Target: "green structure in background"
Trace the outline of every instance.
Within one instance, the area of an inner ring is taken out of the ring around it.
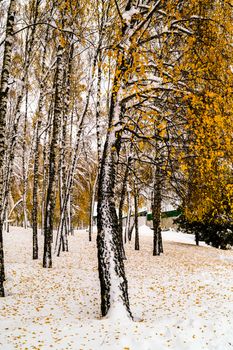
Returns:
[[[171,218],[175,217],[174,218],[179,216],[179,215],[183,212],[179,209],[175,210],[167,211],[161,213],[161,218]],[[153,219],[152,217],[152,213],[147,213],[147,221],[151,221]]]

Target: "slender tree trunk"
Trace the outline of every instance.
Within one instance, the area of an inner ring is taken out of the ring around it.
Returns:
[[[66,162],[67,156],[67,121],[69,112],[70,104],[70,96],[71,78],[73,57],[74,46],[73,42],[70,46],[68,57],[65,57],[66,61],[64,59],[64,65],[65,67],[63,77],[63,87],[66,92],[64,95],[63,104],[63,113],[61,135],[61,143],[60,164],[59,168],[60,176],[59,175],[60,183],[60,221],[58,231],[61,227],[60,241],[61,239],[62,251],[68,252],[68,232],[67,228],[68,210],[67,204],[69,199],[65,200],[66,192],[66,180],[67,166]],[[66,203],[64,208],[63,209],[64,203]],[[68,192],[68,197],[70,194]]]
[[[92,241],[93,227],[93,219],[94,207],[96,191],[96,188],[98,180],[98,172],[96,175],[95,181],[93,187],[91,184],[91,178],[90,181],[90,190],[91,188],[90,195],[90,208],[89,225],[89,241]]]
[[[25,90],[25,106],[23,134],[23,147],[22,145],[23,151],[22,157],[23,183],[23,225],[26,229],[28,225],[27,204],[27,196],[28,174],[28,164],[30,160],[30,156],[28,162],[26,162],[26,151],[27,147],[26,142],[27,129],[28,115],[28,82],[29,68],[33,51],[33,47],[35,39],[36,25],[32,26],[27,28],[26,37],[25,54],[24,71],[22,79],[22,95]],[[33,8],[29,15],[34,25],[36,23],[39,12],[40,0],[36,0],[33,4]]]
[[[41,212],[41,234],[44,234],[45,210],[46,195],[48,186],[48,180],[49,156],[49,144],[51,137],[50,138],[51,128],[50,128],[46,130],[46,134],[44,138],[43,151],[43,166],[42,164],[43,172],[42,193]],[[47,123],[49,126],[50,120],[50,110],[48,114],[48,119]]]
[[[26,144],[27,124],[27,120],[28,100],[28,90],[27,81],[26,83],[25,90],[26,88],[25,97],[25,111],[24,118],[23,137],[23,147],[22,160],[23,180],[23,226],[26,230],[28,224],[27,211],[27,205],[26,201],[27,197],[27,180],[26,161]]]
[[[74,234],[74,230],[72,222],[72,194],[70,194],[68,201],[68,230],[69,234],[73,235]]]
[[[3,176],[4,168],[5,146],[5,133],[6,117],[7,109],[8,93],[9,87],[8,85],[12,51],[13,45],[13,30],[15,18],[15,12],[16,2],[15,0],[11,0],[9,6],[7,17],[6,30],[5,46],[3,56],[3,61],[1,74],[0,97],[0,297],[4,297],[4,285],[3,285],[5,278],[4,262],[3,239],[3,218],[2,214],[3,210],[3,190],[4,174]]]
[[[62,103],[62,78],[63,80],[62,54],[63,50],[59,45],[57,55],[57,64],[55,80],[56,83],[55,88],[54,111],[53,122],[53,126],[52,137],[50,145],[49,164],[49,169],[48,186],[45,207],[44,230],[44,244],[43,267],[46,268],[52,268],[52,253],[51,248],[53,234],[53,230],[54,212],[56,196],[55,187],[56,177],[56,156],[58,143],[59,129],[61,121]]]
[[[197,246],[199,246],[199,234],[197,231],[195,234],[195,241]]]
[[[93,222],[92,224],[93,209],[92,211],[93,207],[93,188],[90,193],[90,200],[89,215],[89,227],[88,232],[89,242],[93,241],[92,240]],[[91,187],[91,184],[90,185]]]
[[[38,234],[37,230],[38,214],[38,178],[39,156],[39,140],[40,140],[39,136],[39,132],[41,124],[40,118],[37,122],[35,140],[35,151],[34,168],[33,189],[33,201],[32,218],[33,238],[33,259],[38,259]]]
[[[47,46],[45,45],[42,58],[42,74],[40,86],[40,95],[38,105],[38,118],[36,127],[35,142],[34,158],[33,191],[33,200],[32,217],[33,239],[33,259],[38,259],[38,191],[39,169],[39,156],[40,134],[40,130],[42,122],[42,112],[44,96],[44,81],[45,65]],[[45,38],[45,44],[48,41],[49,27],[47,27]],[[43,223],[43,217],[42,220]],[[43,224],[40,225],[43,226]]]
[[[102,141],[101,143],[100,126],[100,111],[101,93],[101,79],[102,61],[102,54],[100,50],[99,57],[97,75],[97,87],[96,106],[96,127],[97,145],[98,164],[98,174],[101,162],[101,147]]]
[[[119,235],[122,247],[122,255],[123,259],[126,259],[125,249],[124,248],[123,229],[123,208],[125,200],[127,189],[127,181],[129,173],[130,159],[130,157],[127,157],[127,162],[123,178],[121,193],[120,197],[120,201],[118,211],[119,212],[118,219],[119,231]]]
[[[135,250],[139,250],[140,249],[139,242],[139,237],[138,220],[138,192],[137,187],[134,181],[134,216],[135,234]]]
[[[130,191],[128,187],[127,194],[128,209],[127,216],[127,220],[125,230],[125,244],[127,241],[127,237],[129,242],[131,241],[130,227],[131,219],[131,209],[132,211],[131,204],[131,200]]]
[[[153,227],[154,234],[153,239],[153,255],[156,256],[163,252],[162,240],[161,227],[161,205],[162,201],[161,188],[161,178],[160,169],[158,165],[157,164],[155,172],[152,201],[152,207]]]

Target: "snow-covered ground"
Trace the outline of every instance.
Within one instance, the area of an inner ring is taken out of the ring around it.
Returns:
[[[172,231],[163,232],[165,253],[159,257],[152,257],[152,231],[146,227],[141,227],[140,232],[141,251],[134,251],[132,242],[126,246],[127,256],[126,269],[129,285],[129,293],[132,311],[137,321],[133,322],[117,319],[100,319],[99,290],[95,239],[89,244],[87,231],[77,231],[74,237],[70,237],[70,252],[62,255],[60,258],[54,257],[53,268],[45,270],[41,267],[42,239],[40,246],[40,261],[31,261],[31,231],[12,227],[10,233],[4,235],[7,282],[5,286],[8,297],[0,299],[0,350],[16,349],[25,350],[39,349],[116,350],[162,350],[166,349],[179,350],[227,350],[233,349],[233,251],[222,251],[206,246],[195,247],[192,236]]]

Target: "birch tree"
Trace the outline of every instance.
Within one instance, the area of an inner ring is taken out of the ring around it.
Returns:
[[[0,296],[4,298],[4,288],[3,283],[5,279],[4,264],[3,239],[3,224],[2,217],[3,187],[3,183],[4,177],[3,173],[4,169],[5,143],[5,132],[6,118],[7,108],[8,94],[9,86],[8,88],[10,70],[12,49],[13,49],[13,42],[14,24],[15,18],[16,2],[15,0],[11,0],[9,6],[7,17],[6,29],[5,44],[3,57],[3,61],[1,74],[0,97]]]
[[[132,317],[129,305],[127,280],[125,275],[124,266],[122,258],[118,226],[118,221],[115,204],[114,194],[116,174],[116,167],[120,146],[120,136],[126,103],[128,101],[135,96],[135,93],[131,93],[130,97],[126,98],[126,87],[133,75],[135,67],[132,69],[135,62],[133,53],[145,28],[153,15],[159,7],[160,1],[154,3],[150,2],[145,8],[141,3],[135,6],[129,0],[123,9],[119,7],[116,1],[115,4],[119,18],[120,24],[118,43],[115,48],[116,52],[116,66],[112,86],[109,112],[108,119],[108,130],[104,147],[99,179],[98,200],[98,215],[97,220],[98,234],[97,238],[98,254],[98,261],[101,290],[101,310],[103,316],[107,315],[111,308],[116,305],[120,306],[129,317]],[[135,89],[136,84],[132,84]]]
[[[45,206],[44,229],[44,244],[43,263],[43,267],[48,268],[52,268],[52,248],[51,246],[53,238],[53,231],[54,211],[56,194],[55,190],[56,172],[56,157],[58,145],[59,130],[61,121],[62,113],[62,89],[63,71],[62,62],[63,48],[59,43],[57,50],[57,60],[56,64],[55,85],[54,107],[53,122],[53,127],[50,146],[49,157],[49,166],[48,183],[46,199]]]

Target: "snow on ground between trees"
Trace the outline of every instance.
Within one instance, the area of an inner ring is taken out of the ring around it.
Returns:
[[[171,231],[163,232],[165,253],[159,257],[152,257],[152,230],[142,226],[140,230],[141,251],[134,251],[133,242],[126,245],[127,260],[125,264],[129,287],[130,302],[133,315],[137,321],[133,322],[123,319],[100,318],[100,295],[97,265],[95,236],[92,243],[88,243],[88,233],[84,231],[76,231],[74,237],[70,237],[70,252],[54,259],[54,268],[43,270],[41,260],[42,240],[40,236],[40,261],[32,261],[31,256],[32,234],[31,229],[11,228],[11,232],[5,235],[6,274],[7,278],[5,285],[7,297],[1,299],[0,318],[0,350],[15,349],[62,349],[121,350],[125,349],[138,350],[172,349],[177,350],[229,350],[233,348],[233,251],[221,251],[214,248],[192,245],[193,236]]]

